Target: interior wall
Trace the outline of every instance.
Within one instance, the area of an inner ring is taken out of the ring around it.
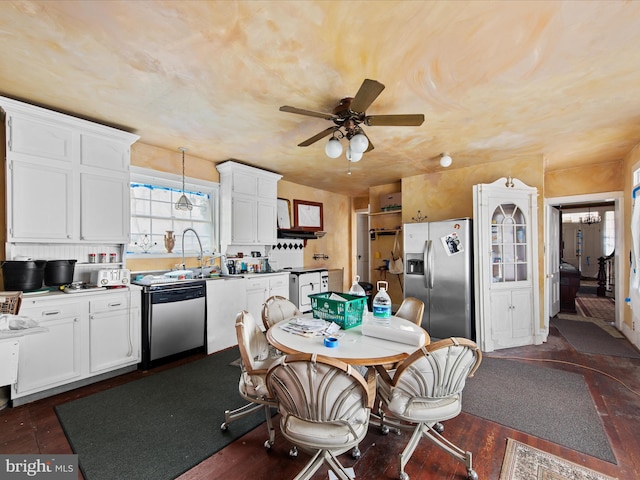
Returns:
[[[343,291],[348,291],[352,274],[352,251],[350,247],[352,243],[351,213],[352,209],[352,203],[349,197],[314,188],[293,183],[281,179],[278,183],[278,197],[288,199],[293,210],[294,199],[323,203],[323,230],[327,232],[323,237],[316,239],[309,239],[304,250],[304,267],[321,267],[329,269],[344,269],[343,278]],[[313,259],[314,254],[327,255],[328,259]],[[291,222],[293,226],[293,212],[291,212]]]
[[[544,177],[544,194],[545,198],[560,197],[616,191],[623,191],[625,178],[623,164],[623,160],[597,165],[590,165],[554,171],[545,172]]]
[[[624,259],[620,263],[623,267],[616,277],[616,282],[622,282],[623,286],[623,292],[631,297],[630,288],[630,268],[628,259],[630,254],[632,242],[631,229],[626,226],[631,226],[631,221],[633,208],[632,189],[633,169],[637,167],[640,163],[640,145],[638,145],[625,157],[624,162],[623,174],[624,180],[623,184],[624,198],[624,243],[625,249],[621,253]],[[640,346],[640,337],[638,333],[640,326],[634,324],[632,310],[626,306],[623,309],[623,328],[632,341],[636,346]]]

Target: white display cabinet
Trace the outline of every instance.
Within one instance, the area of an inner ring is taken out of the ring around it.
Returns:
[[[539,316],[537,225],[537,189],[526,185],[517,179],[502,178],[490,184],[481,184],[473,186],[474,206],[475,264],[476,332],[478,345],[484,351],[541,343],[541,338],[538,326]]]

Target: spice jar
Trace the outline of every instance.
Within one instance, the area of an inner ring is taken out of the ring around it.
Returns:
[[[99,262],[102,263],[106,263],[107,261],[107,254],[105,253],[100,253],[99,256]]]
[[[110,253],[109,258],[109,262],[112,263],[116,263],[117,261],[117,254],[115,253]]]
[[[94,253],[89,253],[88,256],[88,262],[91,263],[96,263],[96,254]]]

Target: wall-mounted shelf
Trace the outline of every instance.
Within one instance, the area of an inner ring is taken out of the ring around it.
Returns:
[[[401,214],[402,212],[401,208],[396,210],[392,210],[377,212],[367,214],[370,216],[376,216],[394,214]]]
[[[378,236],[383,236],[394,235],[398,232],[402,232],[402,228],[396,228],[394,229],[388,229],[380,230],[372,229],[369,231],[371,240],[375,240]]]

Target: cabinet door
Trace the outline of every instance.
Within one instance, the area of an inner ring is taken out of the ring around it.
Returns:
[[[207,354],[209,354],[238,344],[235,330],[235,320],[238,313],[246,308],[246,299],[245,280],[240,278],[225,280],[211,280],[206,282],[207,298]],[[260,322],[260,319],[255,319]]]
[[[246,279],[246,291],[247,311],[253,315],[258,325],[262,325],[262,319],[261,315],[262,307],[268,295],[268,279],[263,277],[250,277]]]
[[[26,161],[10,161],[8,175],[10,179],[9,192],[10,197],[9,202],[8,234],[9,240],[39,241],[48,240],[68,240],[73,238],[72,214],[74,207],[73,201],[74,195],[74,189],[71,170],[49,166],[42,163],[33,163]]]
[[[133,363],[137,363],[132,336],[132,330],[128,311],[124,309],[92,314],[89,318],[89,331],[90,341],[89,348],[90,370],[92,374],[113,369]]]
[[[81,177],[81,202],[80,206],[81,216],[80,226],[81,230],[81,240],[104,242],[110,241],[122,243],[128,243],[129,238],[129,221],[130,205],[128,176],[117,175],[112,176],[83,173]]]
[[[503,291],[492,291],[490,297],[490,307],[492,322],[492,341],[499,344],[503,339],[511,337],[512,325],[512,315],[511,292],[507,290]]]
[[[276,226],[277,220],[277,206],[276,202],[266,201],[259,201],[257,203],[257,243],[265,245],[270,244],[275,244],[277,237],[277,230]]]
[[[254,244],[256,240],[256,200],[239,196],[232,197],[232,214],[231,218],[232,226],[232,243],[243,244]]]
[[[268,297],[276,295],[289,299],[289,274],[286,275],[280,275],[269,277],[269,290]]]
[[[527,289],[523,290],[514,290],[512,293],[511,303],[512,307],[512,330],[511,334],[514,341],[522,345],[529,344],[533,336],[533,322],[531,304],[531,292]]]
[[[31,118],[13,114],[7,120],[9,132],[7,142],[10,152],[19,156],[25,155],[38,157],[49,160],[55,160],[71,164],[73,153],[73,130],[43,119]]]
[[[0,340],[0,386],[10,385],[16,382],[19,353],[19,340],[7,339],[5,340]]]
[[[39,325],[48,328],[47,332],[23,336],[21,343],[18,372],[18,380],[14,387],[16,393],[23,394],[51,388],[81,378],[81,334],[80,319],[76,317],[68,317],[47,321],[41,321]]]
[[[115,141],[110,138],[81,133],[80,138],[80,161],[81,165],[118,171],[125,172],[129,171],[130,155],[129,146],[124,143]]]

